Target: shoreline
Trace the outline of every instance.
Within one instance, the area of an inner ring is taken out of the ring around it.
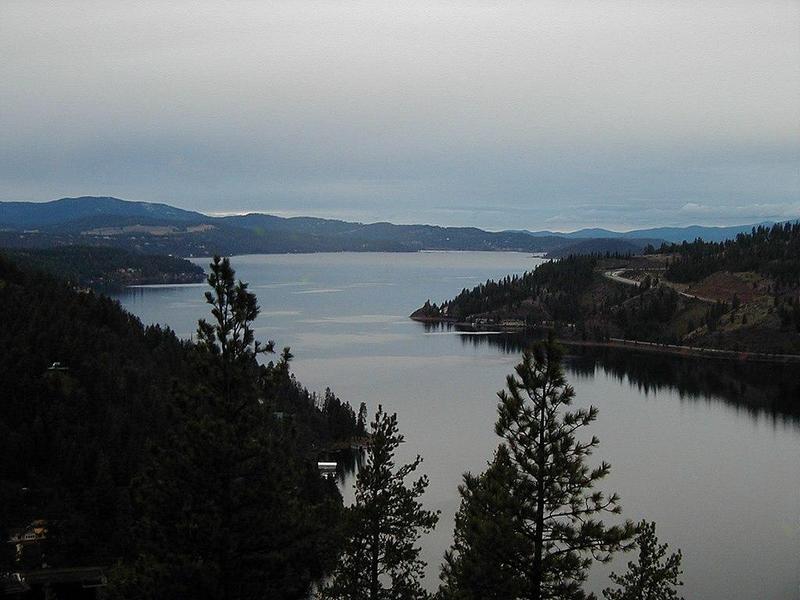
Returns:
[[[606,340],[582,340],[566,337],[557,337],[558,342],[567,346],[622,348],[658,354],[667,354],[676,356],[709,358],[747,362],[756,362],[786,364],[800,363],[800,354],[768,353],[719,349],[694,346],[687,346],[618,338],[610,338]],[[448,326],[465,328],[464,334],[470,331],[494,331],[500,333],[514,333],[533,332],[538,330],[527,327],[482,326],[467,322],[460,322],[453,319],[444,319],[437,317],[410,317],[412,321]]]

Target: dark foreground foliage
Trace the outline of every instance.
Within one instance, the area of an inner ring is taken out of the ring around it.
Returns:
[[[421,585],[425,564],[419,557],[420,549],[418,542],[420,535],[431,532],[438,520],[438,514],[424,509],[420,499],[428,485],[427,476],[413,477],[422,460],[418,455],[412,462],[399,466],[395,466],[395,452],[404,439],[398,430],[397,415],[384,413],[380,406],[371,427],[371,442],[366,462],[358,474],[355,492],[355,504],[347,510],[344,551],[330,580],[319,596],[321,600],[424,600],[430,597]]]
[[[354,410],[330,393],[324,406],[290,376],[288,349],[278,360],[258,365],[251,324],[259,309],[244,285],[236,283],[227,261],[216,263],[211,295],[212,322],[202,326],[198,344],[180,340],[168,328],[146,327],[106,296],[77,292],[48,276],[22,271],[0,255],[0,343],[5,350],[0,355],[0,534],[43,518],[47,525],[47,538],[17,557],[11,544],[4,544],[0,571],[60,566],[113,565],[111,590],[124,597],[301,598],[335,555],[341,499],[332,482],[320,478],[315,465],[319,450],[334,439],[328,423],[336,423],[336,436],[357,434]]]

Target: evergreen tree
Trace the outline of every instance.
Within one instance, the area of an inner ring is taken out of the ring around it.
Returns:
[[[212,290],[204,292],[206,301],[211,307],[212,321],[199,320],[197,333],[198,348],[203,351],[200,356],[205,358],[208,368],[207,373],[215,385],[217,396],[228,412],[240,411],[249,399],[240,386],[246,385],[253,386],[257,379],[255,356],[261,353],[274,351],[274,342],[270,341],[264,347],[255,339],[253,324],[260,311],[255,294],[249,292],[247,283],[235,280],[235,273],[228,258],[214,256],[207,281]],[[291,355],[287,347],[284,351],[287,366]]]
[[[292,440],[280,437],[272,413],[260,399],[259,376],[263,371],[254,358],[264,349],[255,342],[252,324],[258,314],[257,300],[244,283],[236,281],[228,260],[215,257],[208,280],[213,290],[205,295],[212,308],[213,322],[199,322],[197,352],[198,375],[193,384],[176,390],[176,403],[181,409],[175,417],[175,426],[165,442],[154,446],[133,489],[138,518],[135,534],[139,542],[139,559],[131,573],[122,573],[114,590],[122,597],[221,599],[306,598],[311,580],[322,576],[324,553],[333,553],[330,536],[323,528],[325,521],[337,523],[339,495],[327,493],[315,468],[292,447]],[[280,361],[288,363],[288,350]]]
[[[619,526],[606,526],[598,517],[605,513],[620,513],[617,494],[607,496],[593,489],[596,483],[608,475],[611,466],[604,462],[592,470],[584,463],[599,442],[594,436],[588,441],[580,441],[575,434],[596,419],[597,408],[569,410],[575,392],[566,382],[561,364],[562,351],[552,338],[531,352],[526,352],[514,375],[507,377],[507,390],[500,391],[496,431],[503,441],[489,470],[477,480],[467,475],[462,491],[462,505],[456,520],[455,544],[444,560],[442,597],[465,599],[491,596],[534,600],[585,598],[581,588],[592,560],[607,561],[614,551],[629,548],[635,529],[631,521]],[[501,593],[496,589],[496,572],[503,573]],[[501,535],[508,540],[506,547],[497,547]]]
[[[366,403],[362,402],[359,407],[358,415],[357,419],[356,430],[357,435],[362,436],[366,436],[367,417],[368,419]]]
[[[603,596],[609,600],[680,600],[676,588],[684,584],[679,578],[682,572],[680,568],[682,557],[680,550],[667,556],[668,544],[658,544],[654,522],[641,521],[637,541],[639,548],[639,559],[637,563],[629,562],[627,572],[623,575],[611,574],[610,578],[619,587],[615,589],[608,588],[603,591]]]
[[[439,596],[444,600],[503,600],[523,597],[525,589],[523,581],[519,576],[518,558],[526,553],[527,541],[523,533],[523,522],[519,519],[514,499],[509,492],[514,486],[516,472],[506,447],[501,445],[488,469],[477,477],[467,472],[459,491],[462,498],[459,510],[456,515],[453,547],[446,552],[441,574],[442,584]]]
[[[422,460],[418,455],[413,462],[395,467],[395,451],[404,439],[398,430],[396,414],[389,415],[379,406],[375,419],[371,424],[371,440],[366,463],[359,472],[356,484],[355,503],[348,511],[347,541],[336,570],[320,597],[330,600],[406,600],[427,598],[428,594],[422,588],[420,582],[426,564],[419,558],[420,548],[416,545],[420,535],[431,531],[438,520],[438,514],[423,509],[419,500],[428,485],[428,479],[424,474],[407,485],[406,480],[416,471]]]

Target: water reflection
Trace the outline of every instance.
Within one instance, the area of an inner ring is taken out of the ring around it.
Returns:
[[[800,421],[800,379],[796,372],[798,365],[748,362],[701,357],[685,357],[637,351],[633,349],[568,345],[566,364],[568,372],[575,377],[592,378],[598,370],[621,382],[627,382],[645,395],[666,390],[677,393],[681,399],[720,401],[757,416],[767,415],[777,420]],[[423,323],[425,333],[455,333],[464,345],[494,347],[507,354],[518,354],[534,345],[543,336],[518,333],[502,333],[491,335],[460,331],[452,324]]]
[[[318,460],[322,462],[336,462],[336,467],[335,474],[337,483],[341,484],[353,482],[355,475],[363,465],[366,459],[366,451],[362,448],[348,448],[322,453]]]

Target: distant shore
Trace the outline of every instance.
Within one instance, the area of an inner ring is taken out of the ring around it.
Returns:
[[[700,357],[751,362],[788,363],[800,363],[800,354],[786,354],[751,352],[740,350],[731,350],[694,346],[687,346],[618,338],[610,338],[606,340],[584,340],[561,336],[557,339],[562,344],[570,346],[626,348],[646,352],[691,357]],[[453,327],[466,333],[477,331],[482,331],[504,333],[543,333],[547,330],[518,325],[478,324],[440,317],[410,316],[411,320],[418,322]]]

